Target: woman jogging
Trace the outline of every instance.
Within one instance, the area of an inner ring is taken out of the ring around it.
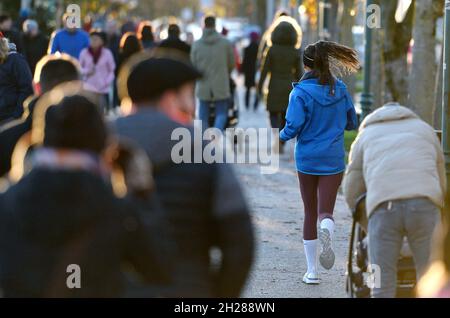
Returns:
[[[286,125],[280,134],[280,139],[285,142],[293,138],[297,138],[295,154],[301,193],[304,205],[305,215],[303,234],[305,252],[307,263],[307,271],[302,281],[307,284],[319,284],[317,260],[318,236],[321,244],[320,264],[327,270],[333,267],[335,259],[332,244],[334,225],[333,212],[337,195],[345,169],[344,131],[357,129],[357,119],[353,103],[344,83],[333,75],[332,68],[336,75],[356,72],[360,67],[356,51],[352,49],[332,42],[321,41],[307,47],[303,55],[303,62],[306,72],[300,82],[295,84],[291,93],[286,118]],[[317,226],[318,218],[320,222],[320,230],[318,235]]]

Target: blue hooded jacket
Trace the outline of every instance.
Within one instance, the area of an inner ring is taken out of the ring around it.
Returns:
[[[311,76],[308,72],[301,81],[293,84],[294,88],[290,95],[290,99],[286,117],[286,125],[280,134],[280,140],[287,141],[297,137],[297,142],[295,150],[296,165],[299,172],[312,175],[334,175],[345,171],[345,161],[344,134],[345,130],[355,130],[358,124],[354,106],[345,84],[340,80],[336,78],[334,95],[330,94],[330,85],[320,85],[318,79]]]

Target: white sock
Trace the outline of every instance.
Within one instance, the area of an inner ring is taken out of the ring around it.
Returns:
[[[318,241],[317,239],[315,240],[304,240],[304,248],[307,262],[307,266],[308,268],[307,273],[317,273],[317,251]]]
[[[321,221],[320,226],[321,229],[326,229],[329,231],[331,240],[333,240],[333,236],[334,232],[335,223],[332,219],[328,218],[326,218]]]

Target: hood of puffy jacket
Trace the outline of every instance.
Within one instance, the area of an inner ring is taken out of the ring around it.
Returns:
[[[205,43],[209,45],[213,45],[219,41],[223,38],[216,30],[210,29],[204,29],[203,34],[201,40]]]
[[[411,110],[397,103],[389,103],[378,109],[368,116],[366,118],[361,124],[360,129],[363,129],[371,125],[384,122],[396,121],[410,119],[419,119],[418,115]]]
[[[40,243],[51,244],[61,244],[83,233],[79,231],[85,230],[107,216],[114,208],[114,198],[111,190],[101,178],[88,172],[62,171],[43,169],[37,169],[33,170],[12,188],[8,195],[10,204],[23,236]]]
[[[323,106],[332,106],[339,102],[343,99],[347,97],[347,92],[346,85],[340,80],[336,78],[335,86],[335,90],[334,94],[330,94],[330,86],[326,85],[320,85],[317,78],[310,78],[302,81],[298,83],[294,83],[293,86],[296,89],[302,91],[313,99],[319,104]]]

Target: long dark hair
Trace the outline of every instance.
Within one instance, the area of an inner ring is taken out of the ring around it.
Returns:
[[[357,72],[360,68],[360,62],[359,62],[356,50],[343,45],[338,44],[334,42],[324,41],[320,41],[307,47],[303,55],[303,61],[304,65],[312,69],[315,77],[318,77],[320,85],[330,85],[332,94],[334,91],[335,79],[333,74],[340,76]]]

